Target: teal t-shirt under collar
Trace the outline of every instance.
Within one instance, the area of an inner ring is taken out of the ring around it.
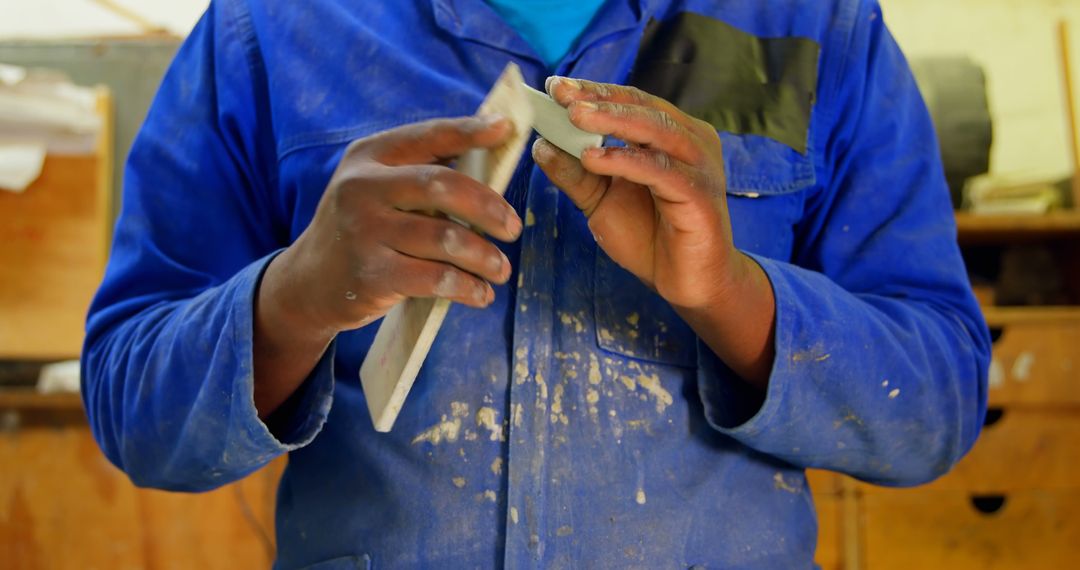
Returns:
[[[554,68],[568,52],[606,0],[486,0],[488,4],[534,48],[550,69]]]

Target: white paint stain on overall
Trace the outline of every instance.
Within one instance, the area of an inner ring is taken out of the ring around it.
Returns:
[[[599,402],[600,396],[599,392],[592,388],[588,388],[586,394],[586,401],[588,404],[588,410],[590,417],[594,423],[599,421],[597,403]]]
[[[547,408],[548,388],[546,381],[543,376],[542,372],[538,371],[533,378],[537,385],[537,398],[536,407],[541,413],[545,412]]]
[[[492,408],[484,406],[477,411],[475,418],[476,424],[482,428],[489,431],[489,441],[505,441],[505,434],[502,426],[498,419],[498,412]]]
[[[656,400],[656,406],[657,412],[662,414],[673,402],[673,398],[670,392],[663,387],[657,373],[647,374],[638,363],[632,363],[629,365],[638,371],[637,383]]]
[[[588,380],[591,385],[597,386],[603,382],[598,359],[596,355],[589,353],[589,365]]]
[[[583,319],[579,316],[564,312],[559,312],[558,315],[560,322],[565,326],[572,327],[575,333],[579,334],[585,332],[585,327]]]
[[[563,413],[563,408],[564,384],[555,384],[553,391],[553,399],[551,407],[551,423],[555,424],[560,422],[564,425],[568,425],[568,416]]]
[[[513,415],[512,422],[515,427],[519,427],[522,425],[523,417],[523,405],[519,403],[513,406]]]
[[[781,472],[776,472],[773,478],[774,486],[776,489],[795,494],[799,493],[799,489],[796,487],[786,482]]]
[[[520,385],[528,381],[530,375],[528,365],[528,356],[529,352],[527,346],[522,346],[517,349],[515,353],[515,383]]]
[[[461,431],[462,419],[469,415],[469,404],[462,402],[451,402],[451,414],[449,418],[445,414],[441,416],[440,422],[417,435],[412,441],[413,445],[423,442],[427,442],[433,445],[438,445],[444,441],[449,442],[456,442]]]

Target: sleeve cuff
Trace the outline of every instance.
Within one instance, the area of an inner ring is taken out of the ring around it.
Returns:
[[[310,443],[321,429],[332,403],[334,380],[333,368],[336,349],[336,340],[328,348],[312,372],[297,391],[276,411],[263,423],[283,448],[294,449]]]
[[[310,375],[287,403],[280,416],[274,418],[274,431],[260,419],[254,403],[254,360],[253,356],[255,299],[262,276],[271,261],[279,254],[280,250],[250,265],[237,275],[235,313],[232,332],[241,370],[233,386],[232,428],[229,435],[241,440],[229,442],[228,449],[241,452],[257,463],[263,463],[278,455],[306,446],[318,435],[324,425],[333,401],[334,381],[334,365],[336,341],[330,345]]]
[[[763,402],[761,394],[735,375],[708,347],[702,344],[699,351],[699,393],[703,402],[706,418],[710,425],[722,433],[734,438],[751,447],[759,448],[753,443],[777,428],[779,411],[785,408],[792,379],[783,366],[790,356],[793,309],[790,304],[791,295],[779,264],[767,258],[747,253],[765,272],[773,289],[776,305],[774,342],[775,354]],[[793,419],[788,418],[783,422],[790,430]]]

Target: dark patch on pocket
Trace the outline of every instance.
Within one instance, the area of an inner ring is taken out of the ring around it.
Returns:
[[[717,130],[738,134],[752,134],[771,138],[802,154],[807,152],[810,120],[817,86],[820,45],[813,40],[795,37],[761,38],[742,31],[722,21],[684,11],[667,22],[650,21],[643,37],[629,84],[666,99],[687,113],[713,124]]]

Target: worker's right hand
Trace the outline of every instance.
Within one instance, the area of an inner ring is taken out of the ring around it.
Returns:
[[[447,166],[448,161],[473,148],[494,148],[511,134],[512,126],[505,118],[468,118],[436,120],[404,126],[355,141],[347,148],[330,181],[310,225],[295,242],[269,265],[260,290],[259,302],[277,305],[270,311],[288,311],[278,316],[304,330],[333,334],[369,324],[407,297],[440,297],[478,308],[491,304],[495,295],[490,283],[505,284],[511,273],[510,263],[496,246],[475,232],[443,216],[450,216],[502,241],[516,240],[523,225],[513,208],[491,188]]]

